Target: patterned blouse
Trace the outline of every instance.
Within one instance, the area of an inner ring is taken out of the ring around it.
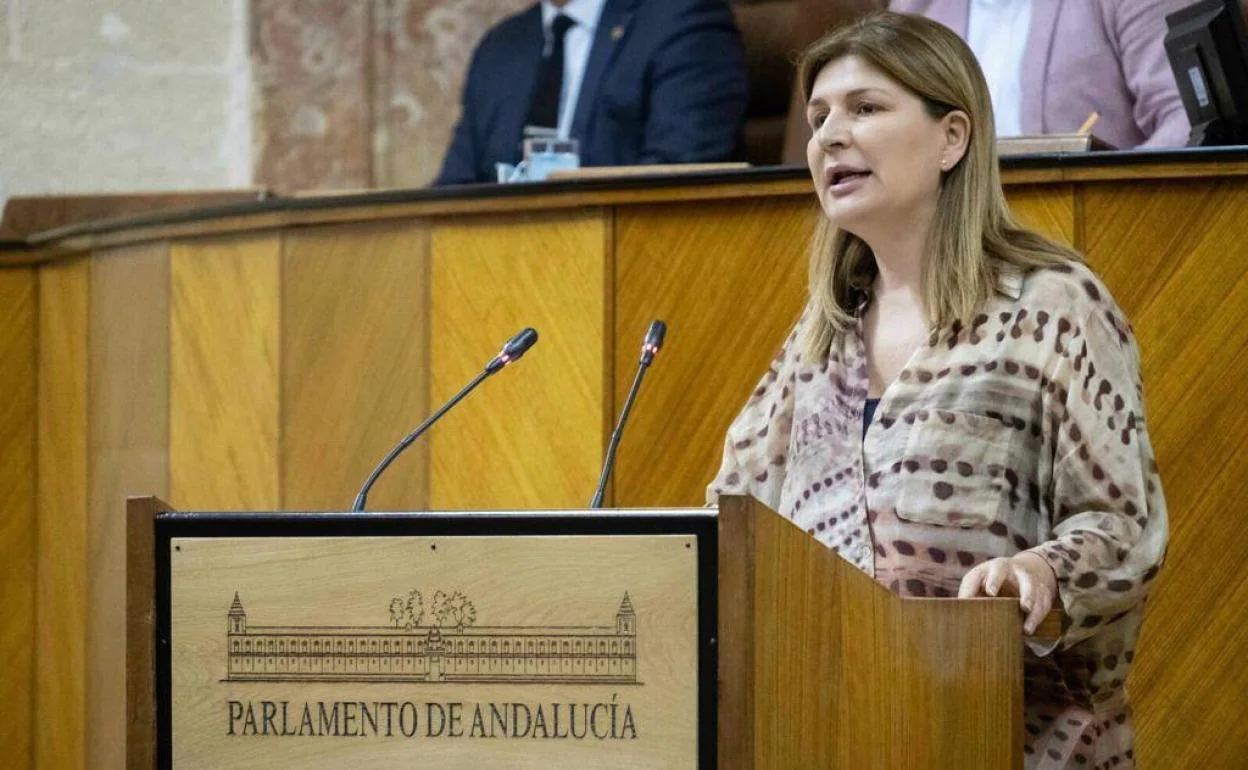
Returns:
[[[1164,557],[1167,534],[1166,508],[1146,427],[1138,355],[1131,328],[1102,282],[1084,265],[1070,264],[1029,273],[1003,272],[995,294],[977,318],[934,331],[887,389],[863,439],[863,408],[869,390],[862,325],[835,341],[826,364],[806,365],[796,344],[810,311],[803,316],[728,433],[721,470],[707,491],[710,503],[721,493],[750,494],[780,512],[883,585],[903,596],[955,597],[962,577],[977,563],[1031,549],[1052,565],[1066,619],[1060,640],[1029,640],[1025,656],[1025,765],[1029,768],[1132,767],[1133,733],[1124,683],[1131,668],[1146,595]]]

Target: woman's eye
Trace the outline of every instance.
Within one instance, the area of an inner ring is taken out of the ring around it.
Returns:
[[[813,115],[810,121],[811,127],[816,130],[817,130],[823,125],[827,118],[827,113],[818,113]]]
[[[860,103],[855,110],[857,116],[868,116],[878,112],[878,106],[870,103]]]

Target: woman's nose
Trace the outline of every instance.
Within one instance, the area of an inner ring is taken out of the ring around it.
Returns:
[[[821,125],[815,134],[816,139],[820,146],[826,149],[835,148],[843,148],[849,144],[849,135],[842,122],[829,117]]]

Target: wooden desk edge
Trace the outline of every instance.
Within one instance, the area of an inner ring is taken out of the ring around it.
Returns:
[[[589,207],[605,207],[777,197],[810,196],[812,208],[815,204],[805,172],[798,167],[758,169],[758,176],[726,174],[667,178],[593,180],[595,185],[568,185],[549,190],[537,186],[523,194],[494,197],[457,196],[402,200],[403,191],[383,191],[373,194],[327,196],[318,199],[288,198],[229,208],[214,216],[136,220],[122,219],[76,225],[31,236],[24,248],[0,251],[0,267],[39,264],[94,250],[168,239],[178,239],[309,226],[419,218],[523,214]],[[1164,180],[1233,177],[1248,177],[1248,155],[1222,160],[1174,160],[1166,162],[1116,163],[1101,165],[1082,160],[1070,166],[1060,156],[1047,165],[1022,163],[1002,170],[1005,186],[1092,183],[1147,179]],[[378,200],[385,193],[393,199]]]

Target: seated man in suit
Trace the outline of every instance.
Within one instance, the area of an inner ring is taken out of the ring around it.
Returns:
[[[515,163],[521,159],[521,144],[527,127],[544,128],[578,140],[582,166],[725,161],[738,152],[744,122],[748,88],[742,48],[729,6],[722,0],[543,0],[529,9],[507,19],[489,31],[475,50],[463,92],[462,113],[435,185],[494,181],[496,162]]]
[[[1091,132],[1117,148],[1185,146],[1191,128],[1164,49],[1165,16],[1189,4],[1193,0],[891,0],[889,10],[923,15],[950,27],[971,45],[985,73],[994,105],[998,136],[1075,133],[1094,111],[1101,117]]]

